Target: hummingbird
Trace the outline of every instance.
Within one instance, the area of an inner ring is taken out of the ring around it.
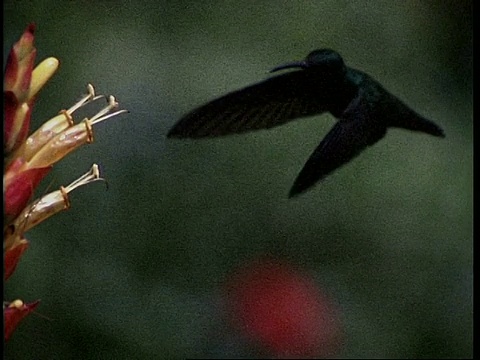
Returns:
[[[296,178],[289,192],[289,198],[296,196],[311,188],[328,175],[360,154],[364,149],[376,143],[384,137],[388,128],[399,128],[426,133],[438,137],[445,137],[444,131],[432,121],[420,115],[391,93],[367,73],[347,66],[338,52],[330,49],[321,49],[310,52],[304,60],[291,62],[272,68],[271,73],[289,69],[294,69],[217,98],[197,108],[183,116],[168,132],[167,138],[200,138],[217,137],[275,127],[296,119],[308,117],[328,112],[338,120],[310,156]]]

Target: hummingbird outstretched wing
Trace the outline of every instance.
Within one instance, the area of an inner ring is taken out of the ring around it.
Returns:
[[[338,121],[321,142],[311,155],[297,177],[289,193],[290,198],[295,196],[305,191],[328,175],[360,154],[364,149],[380,140],[386,134],[386,126],[380,121],[376,121],[374,111],[365,100],[365,97],[360,95],[356,97],[341,116]]]
[[[189,138],[214,137],[279,126],[293,119],[319,114],[329,110],[333,105],[336,99],[331,89],[323,88],[305,71],[295,71],[270,78],[254,85],[232,92],[195,109],[180,119],[168,133],[167,137]]]

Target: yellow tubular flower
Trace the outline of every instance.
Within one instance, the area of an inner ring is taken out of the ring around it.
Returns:
[[[68,194],[69,193],[79,187],[96,181],[103,181],[104,179],[100,177],[99,168],[97,164],[93,164],[90,170],[67,186],[59,189],[46,195],[26,206],[16,219],[12,223],[13,232],[8,237],[12,240],[4,242],[10,245],[15,243],[15,238],[21,237],[26,232],[35,226],[52,216],[61,211],[68,209],[70,205]]]

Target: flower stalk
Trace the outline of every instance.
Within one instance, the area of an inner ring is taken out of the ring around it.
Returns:
[[[94,163],[89,171],[68,185],[32,201],[38,185],[52,169],[56,163],[81,146],[92,143],[94,138],[93,126],[103,121],[127,112],[126,110],[118,110],[119,105],[114,96],[96,95],[93,85],[87,84],[87,93],[77,102],[67,110],[61,110],[59,114],[47,121],[30,135],[30,120],[33,106],[40,91],[57,70],[59,66],[59,60],[51,56],[34,67],[36,52],[34,41],[35,26],[30,23],[17,43],[12,47],[7,60],[4,78],[4,173],[3,181],[4,205],[4,280],[9,279],[16,269],[20,259],[28,248],[30,243],[25,237],[25,233],[52,216],[70,207],[69,193],[81,186],[103,180],[98,165]],[[10,302],[4,302],[5,340],[8,340],[19,323],[38,306],[39,301],[24,303],[21,299]],[[106,97],[107,105],[92,116],[76,122],[74,116],[75,112],[86,105]]]

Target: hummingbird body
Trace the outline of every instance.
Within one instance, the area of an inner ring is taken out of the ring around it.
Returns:
[[[311,155],[297,177],[289,193],[289,198],[302,193],[336,169],[351,160],[367,147],[377,142],[386,134],[387,128],[395,127],[424,132],[434,136],[444,137],[443,130],[434,123],[416,113],[366,73],[346,66],[340,55],[335,51],[328,49],[312,51],[303,61],[289,63],[274,68],[271,73],[293,67],[301,70],[286,73],[228,94],[212,101],[194,110],[183,117],[168,133],[168,137],[189,138],[215,137],[274,127],[296,119],[323,113],[328,111],[338,120]]]

